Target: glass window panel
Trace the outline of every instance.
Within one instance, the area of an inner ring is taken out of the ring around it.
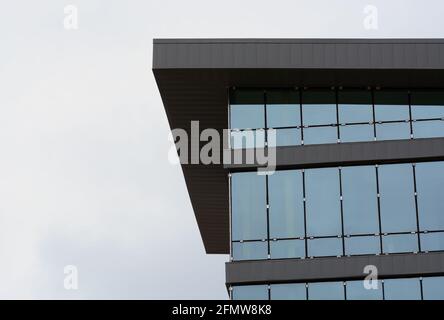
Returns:
[[[411,93],[412,109],[412,119],[421,119],[444,118],[444,92],[432,91],[426,91],[420,92],[416,91]]]
[[[305,233],[304,226],[303,188],[302,183],[302,175],[301,171],[293,170],[286,170],[284,171],[277,171],[268,177],[269,187],[269,198],[270,212],[269,216],[270,222],[270,238],[288,238],[303,237]]]
[[[440,120],[436,120],[434,121],[426,121],[414,122],[413,125],[413,130],[414,138],[427,138],[440,137],[444,137],[444,121]]]
[[[242,131],[231,131],[231,148],[234,149],[259,148],[264,148],[265,144],[265,130],[244,130]]]
[[[335,124],[337,123],[336,106],[335,91],[318,91],[316,92],[303,92],[303,121],[304,125],[316,125]]]
[[[312,239],[308,240],[308,256],[311,257],[340,256],[344,255],[343,254],[342,243],[342,238],[320,238],[318,239]]]
[[[268,300],[268,286],[266,285],[252,285],[248,286],[233,286],[232,289],[232,299],[235,300]]]
[[[414,196],[413,175],[412,164],[398,164],[396,165],[385,165],[379,167],[380,201],[381,212],[382,232],[386,233],[395,232],[416,231],[416,213]]]
[[[410,139],[410,123],[385,123],[383,124],[376,124],[376,134],[377,140],[395,140]]]
[[[410,120],[409,114],[409,110],[408,91],[379,91],[375,93],[375,121],[385,121],[406,120]]]
[[[310,283],[308,286],[308,300],[345,300],[344,291],[344,287],[343,282],[326,282],[324,283]]]
[[[403,234],[401,235],[391,235],[383,236],[382,240],[383,242],[383,253],[407,253],[418,252],[418,238],[416,234]]]
[[[266,194],[265,175],[258,175],[257,172],[244,172],[242,173],[233,173],[232,178],[232,236],[233,240],[254,240],[265,239],[267,235]]]
[[[271,259],[297,258],[305,257],[305,240],[280,240],[276,241],[270,241],[270,251]]]
[[[328,126],[326,127],[318,127],[304,128],[304,144],[308,145],[313,144],[318,144],[337,143],[338,138],[337,131],[337,127]]]
[[[444,197],[444,162],[433,162],[429,163],[420,163],[416,165],[416,178],[418,198],[419,223],[421,230],[444,230],[444,203],[442,200]]]
[[[252,242],[242,242],[244,243],[236,242],[232,242],[232,247],[233,253],[232,251],[233,260],[239,261],[240,260],[262,260],[268,258],[268,247],[267,242],[263,241],[256,241]]]
[[[432,233],[422,234],[420,235],[421,245],[421,250],[424,251],[443,251],[444,249],[444,233],[440,232],[436,232],[438,233]]]
[[[275,284],[270,286],[271,300],[306,300],[306,288],[305,283],[300,283],[296,284]]]
[[[364,280],[359,280],[357,281],[348,281],[346,285],[346,296],[347,300],[383,300],[382,283],[378,280],[373,280],[377,282],[377,289],[366,289],[364,285]]]
[[[373,120],[372,100],[371,91],[339,91],[338,95],[339,117],[340,123],[353,123],[372,122]]]
[[[231,105],[230,113],[231,119],[231,129],[242,129],[247,128],[249,129],[264,128],[265,126],[264,105]]]
[[[376,171],[375,166],[357,166],[355,167],[346,167],[342,168],[343,207],[344,223],[344,231],[346,235],[361,234],[374,234],[379,233],[379,223],[377,201],[377,194]]]
[[[296,126],[300,126],[300,105],[267,105],[267,124],[268,128],[285,127]]]
[[[275,132],[275,136],[274,141],[272,136],[271,131],[269,131],[268,136],[268,147],[282,146],[301,145],[301,130],[299,129],[275,129],[274,132]]]
[[[313,169],[305,171],[306,202],[307,218],[307,232],[309,236],[319,236],[340,235],[342,231],[341,220],[340,201],[339,178],[339,172],[337,168],[323,168],[321,169]]]
[[[385,300],[421,300],[420,280],[416,278],[412,279],[390,279],[384,280],[384,288]]]
[[[374,130],[373,125],[347,125],[345,126],[340,126],[340,136],[341,142],[353,142],[370,141],[374,141]]]
[[[379,236],[366,236],[364,237],[360,236],[356,237],[345,238],[345,255],[354,255],[375,254],[380,254],[380,241]]]
[[[422,279],[423,295],[424,300],[444,300],[444,277],[426,277]]]

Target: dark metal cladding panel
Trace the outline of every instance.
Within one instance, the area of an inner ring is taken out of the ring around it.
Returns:
[[[347,257],[337,258],[297,259],[252,261],[230,262],[226,263],[226,281],[227,285],[242,285],[260,283],[312,282],[313,281],[356,280],[365,278],[364,268],[369,265],[377,266],[379,278],[402,277],[429,276],[444,275],[444,252],[435,252],[437,253],[417,254],[401,254]]]

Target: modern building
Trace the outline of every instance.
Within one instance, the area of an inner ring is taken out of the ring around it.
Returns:
[[[183,172],[206,252],[210,254],[229,254],[230,258],[226,265],[226,285],[231,299],[444,299],[444,40],[430,39],[160,39],[154,41],[153,70],[171,127],[191,131],[191,121],[198,120],[200,129],[215,128],[222,136],[223,129],[231,128],[229,143],[220,148],[229,148],[229,159],[255,149],[276,154],[276,172],[257,171],[261,165],[256,159],[235,164],[230,161],[218,164],[182,164]],[[235,138],[245,132],[253,133],[254,142]],[[365,278],[369,273],[378,279],[371,282],[373,288],[366,288]],[[206,144],[189,142],[192,152]],[[275,143],[270,143],[271,132],[275,133]]]

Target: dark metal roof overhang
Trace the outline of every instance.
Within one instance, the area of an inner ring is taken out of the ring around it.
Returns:
[[[190,132],[190,124],[192,120],[200,120],[200,130],[207,128],[215,128],[220,132],[227,127],[228,112],[227,103],[227,90],[231,87],[319,87],[342,86],[347,87],[440,88],[444,87],[444,40],[437,39],[266,39],[164,39],[153,41],[153,71],[164,105],[171,128],[182,128]],[[202,165],[184,164],[182,167],[191,201],[204,244],[207,253],[229,253],[229,227],[228,168],[221,165]],[[396,147],[382,143],[380,148],[389,148]],[[336,152],[332,146],[324,145],[331,152]],[[354,149],[362,149],[363,145],[356,143]],[[298,167],[297,158],[289,158]],[[405,148],[401,148],[405,162]],[[432,156],[437,159],[436,148]],[[347,162],[342,153],[340,159]],[[430,144],[436,146],[437,141]]]

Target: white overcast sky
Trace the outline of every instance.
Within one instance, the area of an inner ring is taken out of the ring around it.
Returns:
[[[151,70],[152,38],[239,38],[382,37],[423,38],[444,37],[443,0],[347,0],[271,1],[249,0],[196,1],[100,0],[13,0],[0,0],[0,31],[0,298],[56,298],[213,299],[226,299],[224,263],[229,257],[205,254],[180,167],[168,163],[168,122]],[[69,32],[63,28],[64,7],[70,4],[77,6],[79,30]],[[79,288],[75,291],[63,289],[65,265],[76,265],[79,272]],[[363,8],[370,3],[378,8],[378,30],[365,30]]]

